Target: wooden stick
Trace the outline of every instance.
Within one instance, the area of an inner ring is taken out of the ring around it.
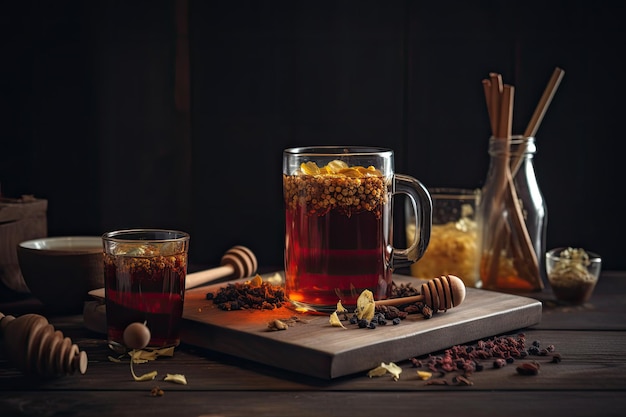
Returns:
[[[524,133],[524,137],[533,137],[535,136],[548,108],[565,73],[561,68],[556,67],[544,91],[531,119]],[[514,178],[521,166],[523,156],[526,151],[526,146],[520,146],[516,153],[511,160],[511,169],[512,175]]]
[[[535,279],[534,285],[541,287],[543,286],[539,272],[539,266],[537,257],[526,225],[524,221],[523,213],[519,203],[519,199],[513,181],[510,170],[507,170],[507,180],[508,184],[506,198],[505,202],[515,229],[518,233],[518,239],[522,239],[520,249],[524,256],[515,264],[518,266],[524,265],[527,272],[528,279]]]
[[[502,76],[497,73],[490,73],[489,75],[491,82],[491,95],[489,99],[490,105],[493,110],[492,115],[493,118],[492,123],[494,128],[492,133],[495,137],[499,137],[499,131],[500,127],[499,124],[501,120],[500,111],[501,113],[501,95],[503,91],[503,87]]]
[[[531,119],[524,133],[524,137],[533,137],[535,136],[543,118],[565,73],[560,67],[556,67],[546,87]]]
[[[499,124],[500,132],[500,137],[510,140],[512,131],[512,124],[513,110],[514,96],[515,88],[510,85],[504,85],[502,93],[502,104],[500,118],[500,126]]]
[[[510,178],[509,154],[514,94],[515,88],[509,85],[505,85],[501,96],[498,129],[496,136],[497,140],[501,140],[506,142],[501,148],[503,153],[498,160],[500,166],[498,170],[501,174],[501,178],[498,178],[498,183],[494,197],[493,204],[497,207],[504,207],[503,203],[509,200],[502,200],[508,196],[509,190],[513,185],[508,179]],[[499,270],[501,250],[504,245],[503,225],[500,219],[499,213],[494,209],[494,218],[490,219],[492,227],[497,231],[493,234],[496,238],[488,265],[488,281],[495,284]],[[516,212],[510,214],[515,216]],[[493,220],[498,218],[498,222]]]
[[[424,296],[420,294],[419,295],[409,296],[404,297],[392,298],[381,300],[374,301],[376,305],[397,306],[407,304],[412,304],[412,303],[424,301]]]
[[[495,115],[493,114],[494,110],[491,100],[491,92],[492,84],[489,79],[483,79],[482,81],[485,98],[487,109],[492,135],[495,136],[496,132],[496,127],[495,123],[496,119]]]

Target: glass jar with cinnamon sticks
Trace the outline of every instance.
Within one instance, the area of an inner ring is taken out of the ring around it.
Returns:
[[[547,222],[547,208],[534,171],[533,160],[536,149],[534,138],[520,135],[505,139],[491,137],[489,144],[490,164],[482,194],[481,202],[478,212],[480,241],[480,275],[483,288],[516,292],[537,291],[543,288],[545,242]]]
[[[534,171],[533,158],[536,151],[535,136],[540,123],[564,74],[563,70],[556,67],[528,126],[522,135],[513,136],[511,132],[515,87],[503,83],[501,74],[490,73],[489,78],[482,80],[492,133],[489,145],[490,163],[477,214],[479,239],[480,273],[482,288],[515,292],[527,292],[538,291],[544,289],[545,271],[544,257],[547,221],[547,208]]]

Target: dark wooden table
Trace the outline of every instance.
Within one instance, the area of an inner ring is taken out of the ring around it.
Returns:
[[[623,416],[626,410],[626,272],[604,272],[590,301],[583,306],[566,306],[556,303],[549,289],[534,296],[543,302],[542,323],[519,331],[525,333],[528,344],[537,340],[543,348],[552,344],[563,360],[559,363],[551,363],[551,356],[527,358],[541,363],[540,374],[533,376],[521,376],[516,371],[516,366],[527,360],[519,360],[498,369],[492,367],[493,360],[485,360],[485,370],[471,374],[472,385],[431,385],[419,379],[410,359],[399,363],[404,370],[397,382],[389,376],[370,378],[364,372],[329,381],[301,375],[182,344],[171,358],[164,358],[134,367],[137,374],[157,370],[160,378],[168,373],[184,373],[189,384],[183,385],[160,381],[137,382],[132,379],[128,362],[114,363],[107,358],[111,353],[103,337],[84,328],[81,316],[49,317],[52,324],[88,353],[89,363],[86,375],[75,374],[48,380],[25,377],[0,355],[0,416],[137,416],[141,415],[174,417],[193,416],[351,416],[472,416],[476,415],[537,416]],[[152,396],[151,391],[157,385],[164,391],[163,396]],[[446,374],[449,382],[454,374]]]

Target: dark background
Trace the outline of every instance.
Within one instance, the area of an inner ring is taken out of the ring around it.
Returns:
[[[626,234],[623,205],[624,159],[623,155],[625,17],[623,2],[610,1],[254,1],[250,0],[54,1],[0,2],[1,35],[0,84],[0,183],[3,196],[13,197],[28,193],[48,200],[48,235],[96,235],[122,227],[161,227],[182,229],[191,232],[191,262],[214,265],[233,244],[245,244],[255,251],[261,265],[281,267],[284,230],[281,181],[282,149],[291,146],[331,144],[384,146],[396,150],[396,171],[412,175],[428,186],[481,187],[487,171],[489,127],[481,81],[492,71],[502,73],[505,82],[515,86],[514,134],[523,132],[556,65],[566,70],[565,76],[538,132],[535,168],[549,211],[547,246],[577,245],[602,254],[605,269],[626,269],[623,239]],[[188,19],[176,19],[177,11]]]

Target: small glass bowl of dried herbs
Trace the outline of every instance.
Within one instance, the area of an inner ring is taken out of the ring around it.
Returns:
[[[592,294],[598,280],[601,269],[601,257],[595,253],[587,251],[581,248],[563,247],[550,250],[546,254],[546,269],[548,280],[555,296],[558,300],[565,303],[574,305],[583,304],[588,301]]]

